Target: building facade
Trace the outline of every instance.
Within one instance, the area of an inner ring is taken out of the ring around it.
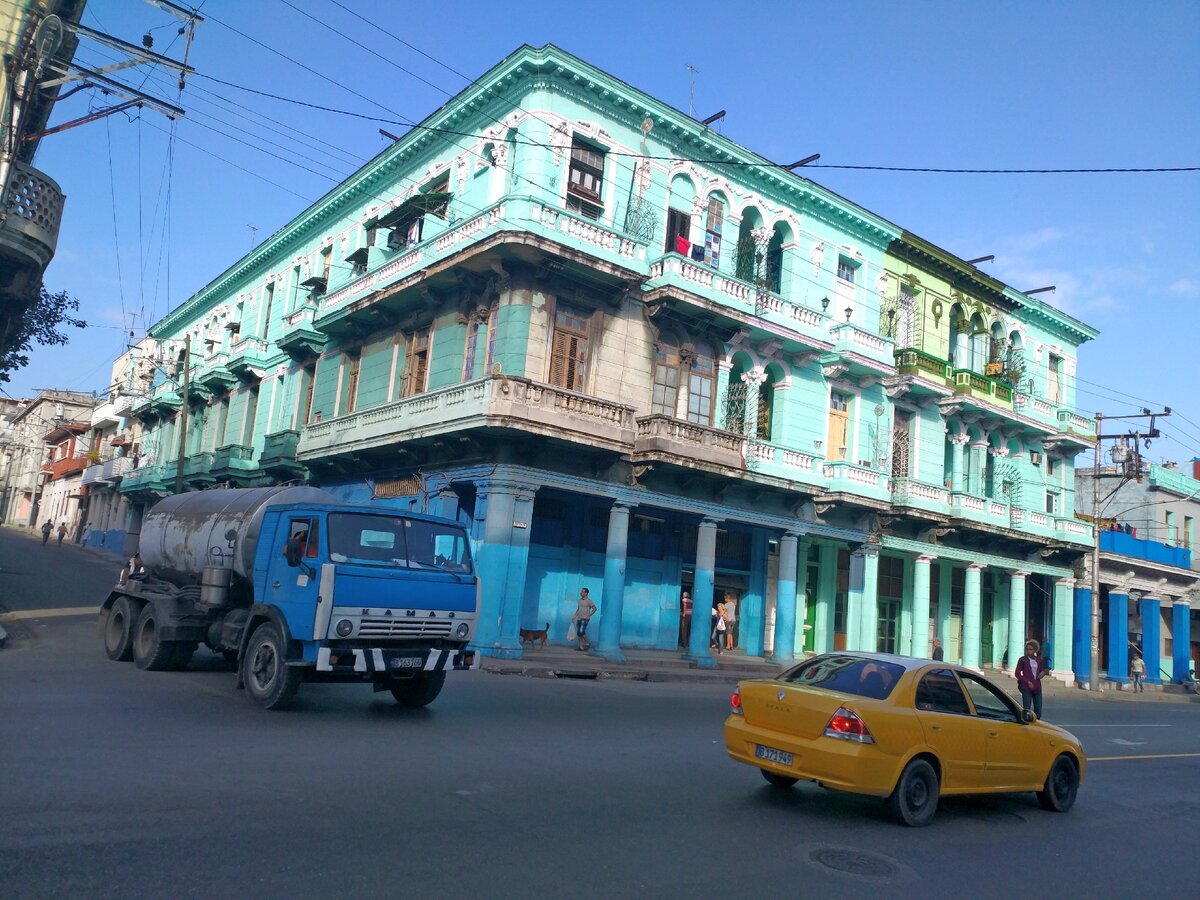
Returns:
[[[521,48],[153,327],[163,365],[131,412],[143,422],[142,466],[125,474],[119,489],[137,511],[173,489],[181,460],[185,489],[309,479],[349,500],[370,500],[455,517],[471,528],[484,587],[479,646],[492,655],[519,656],[518,628],[547,623],[561,641],[580,588],[587,587],[600,608],[595,647],[615,659],[627,647],[674,649],[681,644],[680,595],[697,598],[684,653],[709,666],[709,605],[731,593],[738,602],[738,647],[747,654],[789,661],[805,650],[872,649],[927,655],[937,635],[953,658],[975,667],[1015,662],[1027,635],[1072,645],[1074,566],[1091,545],[1091,526],[1075,518],[1071,459],[1094,438],[1094,423],[1073,410],[1076,349],[1094,330],[807,179],[775,166],[689,117],[553,46]]]
[[[79,517],[80,482],[91,446],[87,431],[94,399],[91,394],[68,391],[49,390],[42,392],[11,417],[8,473],[5,481],[3,523],[10,526],[31,527],[50,519],[56,527],[65,522],[73,538],[82,527]]]
[[[1116,469],[1103,468],[1099,482],[1099,515],[1094,519],[1099,529],[1099,597],[1094,610],[1099,618],[1099,669],[1107,681],[1119,685],[1128,685],[1131,653],[1141,653],[1146,665],[1146,678],[1149,683],[1176,682],[1200,665],[1200,622],[1191,605],[1200,598],[1200,578],[1196,556],[1196,522],[1200,520],[1200,462],[1194,461],[1190,475],[1173,465],[1152,465],[1142,480],[1122,478]],[[1082,467],[1075,475],[1081,514],[1093,518],[1094,470]],[[1090,572],[1077,591],[1077,617],[1090,616],[1093,610]],[[1078,653],[1090,646],[1090,631],[1077,636]]]

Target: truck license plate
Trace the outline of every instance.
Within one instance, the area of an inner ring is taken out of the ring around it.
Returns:
[[[396,657],[391,660],[392,669],[420,668],[424,661],[418,657]]]
[[[793,762],[793,754],[760,744],[756,744],[756,748],[755,753],[756,757],[787,766],[791,766]]]

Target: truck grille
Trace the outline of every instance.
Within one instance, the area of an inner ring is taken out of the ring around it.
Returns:
[[[452,622],[441,619],[370,617],[361,617],[357,637],[402,637],[406,638],[429,637],[450,637]]]

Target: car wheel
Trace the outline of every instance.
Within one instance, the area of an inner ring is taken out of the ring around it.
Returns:
[[[140,612],[138,604],[126,597],[119,597],[108,612],[104,630],[104,643],[106,655],[113,661],[131,661],[133,654],[133,631]]]
[[[303,673],[300,669],[286,666],[286,645],[276,626],[268,622],[260,625],[253,633],[241,659],[242,679],[249,698],[258,705],[271,710],[281,710],[290,705],[300,685]]]
[[[767,783],[776,788],[783,790],[790,789],[797,783],[798,779],[793,777],[780,775],[764,769],[760,769],[760,772]]]
[[[145,605],[138,617],[133,630],[133,658],[137,668],[149,671],[158,671],[171,668],[177,649],[177,642],[162,640],[159,625],[159,618],[154,604],[150,603]]]
[[[1037,793],[1038,800],[1043,808],[1050,811],[1067,812],[1074,804],[1079,783],[1078,769],[1073,761],[1067,755],[1060,755],[1051,767],[1043,789]]]
[[[446,674],[443,670],[392,684],[389,688],[395,700],[400,706],[408,708],[419,708],[427,706],[438,696],[445,682]]]
[[[889,800],[889,805],[894,816],[903,824],[913,827],[925,826],[931,822],[937,807],[939,796],[939,784],[936,772],[928,761],[918,758],[910,761],[904,769]]]

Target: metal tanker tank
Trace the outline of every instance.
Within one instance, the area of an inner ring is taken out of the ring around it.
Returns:
[[[287,486],[240,489],[216,489],[173,495],[155,504],[144,517],[139,546],[142,561],[149,572],[180,587],[201,584],[204,568],[230,568],[235,576],[249,579],[264,512],[268,507],[283,504],[328,504],[340,501],[317,487]]]

